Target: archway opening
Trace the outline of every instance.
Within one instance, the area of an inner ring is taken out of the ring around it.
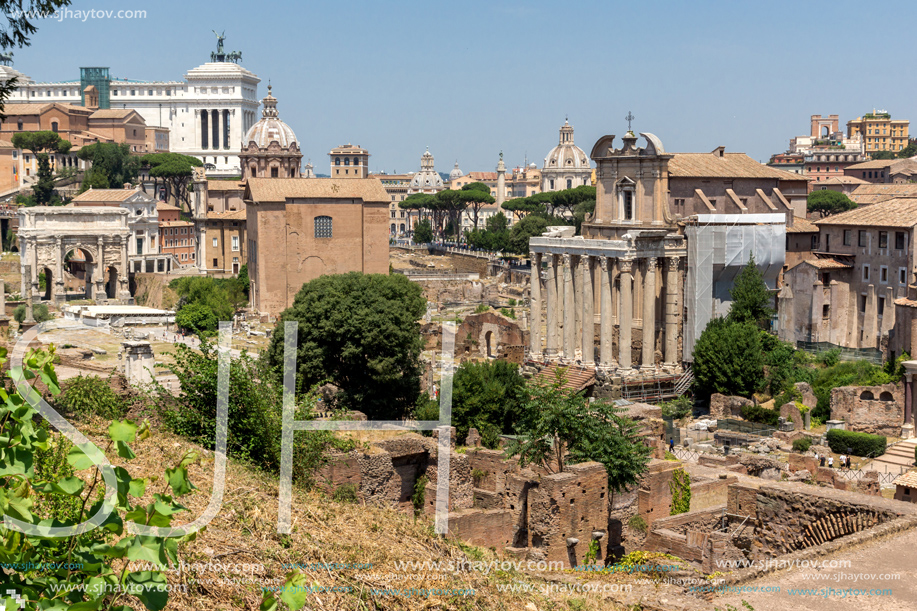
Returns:
[[[52,272],[49,267],[44,267],[39,274],[38,278],[39,286],[39,292],[43,291],[43,299],[49,302],[52,298],[53,292],[53,282],[54,280]]]
[[[492,338],[493,332],[488,330],[485,334],[486,354],[488,358],[493,358],[492,345]]]
[[[829,126],[825,125],[823,125],[821,129],[822,134],[821,134],[823,138],[826,138],[830,136],[830,131]]]
[[[107,270],[107,277],[106,294],[109,299],[117,298],[119,277],[118,270],[113,266],[109,266]]]
[[[75,298],[88,299],[92,298],[92,279],[94,275],[94,261],[91,254],[87,250],[80,248],[73,248],[64,255],[64,286],[65,294],[72,293]]]

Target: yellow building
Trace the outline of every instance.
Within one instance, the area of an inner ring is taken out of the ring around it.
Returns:
[[[909,121],[901,119],[892,120],[890,114],[884,110],[874,111],[847,122],[847,138],[852,138],[859,134],[865,140],[865,150],[867,154],[883,151],[898,152],[907,146],[908,140]]]

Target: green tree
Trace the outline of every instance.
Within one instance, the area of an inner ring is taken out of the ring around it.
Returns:
[[[822,217],[824,217],[848,211],[857,207],[857,204],[848,198],[845,194],[831,190],[817,190],[810,193],[807,198],[807,211],[811,213],[817,213]]]
[[[910,142],[908,145],[898,152],[898,158],[908,158],[912,157],[917,156],[917,143]]]
[[[871,159],[876,160],[892,160],[897,158],[896,154],[891,151],[878,151],[871,153]]]
[[[467,239],[468,243],[475,247],[499,252],[508,250],[510,240],[511,232],[508,226],[508,220],[504,214],[500,213],[496,213],[487,219],[485,223],[485,229],[481,230],[473,230],[467,234]]]
[[[533,200],[530,198],[517,198],[505,201],[501,206],[504,210],[511,212],[514,216],[517,222],[527,215],[534,213],[539,213],[544,214],[546,210],[544,204]]]
[[[371,419],[394,419],[407,415],[416,404],[419,395],[421,367],[419,359],[422,343],[418,321],[427,309],[420,286],[401,275],[351,273],[322,276],[305,284],[297,294],[291,307],[282,312],[265,355],[269,363],[279,371],[282,367],[284,346],[284,322],[298,321],[297,382],[300,388],[307,388],[329,380],[341,389],[341,401],[346,407],[364,412]]]
[[[558,369],[555,379],[549,383],[535,381],[529,384],[524,395],[524,404],[516,426],[518,436],[507,445],[507,455],[520,457],[520,465],[537,464],[552,472],[563,472],[566,465],[590,461],[601,462],[606,468],[609,479],[609,489],[619,491],[634,484],[645,470],[649,459],[650,449],[640,439],[637,425],[630,419],[622,415],[623,409],[604,402],[591,402],[582,394],[563,387],[566,377],[564,369]]]
[[[209,306],[200,302],[192,302],[184,305],[176,312],[175,319],[176,325],[182,329],[189,330],[198,335],[207,335],[215,332],[219,321],[217,317]]]
[[[70,142],[61,138],[55,131],[39,131],[37,132],[19,132],[13,135],[12,142],[15,148],[30,150],[35,155],[38,166],[37,180],[32,187],[33,194],[37,205],[48,205],[51,201],[54,188],[54,182],[49,153],[67,154],[72,146]]]
[[[190,180],[193,174],[193,168],[202,166],[203,162],[195,157],[174,153],[153,153],[142,156],[141,163],[149,168],[149,174],[154,180],[157,187],[160,183],[166,187],[166,200],[172,200],[179,207],[185,206],[190,212]]]
[[[461,197],[465,200],[467,208],[471,210],[474,230],[477,230],[480,210],[486,205],[494,204],[495,200],[490,194],[490,189],[486,184],[479,182],[473,182],[463,186],[459,192]]]
[[[752,322],[739,322],[715,317],[709,323],[695,344],[693,355],[693,368],[698,396],[708,398],[714,393],[750,397],[757,389],[763,377],[764,358],[762,351],[759,328]]]
[[[84,147],[77,153],[77,157],[91,164],[91,169],[84,174],[84,179],[80,189],[81,193],[91,188],[120,188],[127,183],[134,183],[138,178],[140,166],[140,159],[131,153],[130,146],[126,143],[95,143]]]
[[[416,222],[414,226],[414,231],[412,241],[416,244],[426,244],[433,241],[433,231],[430,223],[428,219],[423,219]]]
[[[461,365],[454,375],[453,388],[452,422],[456,429],[457,439],[464,440],[470,427],[476,428],[482,436],[482,441],[485,446],[493,449],[497,447],[501,434],[508,434],[512,432],[512,425],[521,407],[521,392],[526,385],[515,364],[500,360],[477,363],[468,362]]]
[[[527,255],[529,251],[529,241],[531,237],[536,237],[542,235],[549,226],[554,226],[571,225],[570,221],[564,218],[534,213],[526,216],[514,224],[511,231],[508,250],[512,253],[523,255]]]
[[[754,255],[750,253],[748,262],[736,278],[730,293],[732,300],[728,317],[730,321],[742,323],[751,322],[761,326],[767,325],[774,313],[771,307],[772,295],[764,281],[763,275],[757,267],[755,263]]]
[[[249,298],[250,288],[250,277],[248,273],[247,263],[241,266],[238,274],[238,278],[240,281],[240,287],[244,294],[246,298]]]

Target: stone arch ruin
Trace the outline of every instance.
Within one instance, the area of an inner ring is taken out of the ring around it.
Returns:
[[[83,264],[86,277],[87,297],[100,302],[111,300],[126,302],[131,298],[128,282],[128,241],[130,234],[127,223],[128,211],[122,208],[106,207],[39,207],[26,208],[20,211],[18,236],[21,256],[22,294],[24,298],[29,294],[34,302],[43,300],[64,301],[66,297],[64,282],[65,258],[71,251],[81,251],[85,257]],[[46,288],[42,294],[39,289],[39,274],[45,270]]]

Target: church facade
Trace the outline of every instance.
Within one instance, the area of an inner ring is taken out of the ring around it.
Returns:
[[[531,318],[530,355],[535,360],[558,361],[598,369],[614,376],[650,378],[680,373],[685,362],[691,362],[694,342],[711,317],[728,312],[732,282],[752,253],[767,282],[774,290],[784,260],[785,231],[804,210],[807,182],[796,175],[769,168],[740,153],[726,153],[722,147],[710,153],[667,153],[655,134],[641,133],[645,146],[638,146],[638,136],[628,131],[618,148],[612,135],[599,139],[589,155],[596,163],[596,210],[584,220],[580,236],[575,236],[573,227],[552,227],[542,236],[530,239],[532,268],[539,271],[530,287]]]

